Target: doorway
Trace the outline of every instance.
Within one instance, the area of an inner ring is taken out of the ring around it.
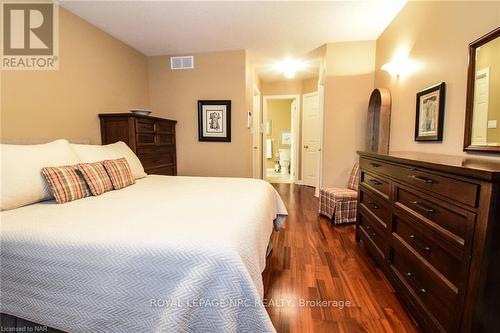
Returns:
[[[253,174],[253,178],[262,179],[262,146],[261,123],[261,94],[258,88],[254,84],[253,91],[253,99],[252,104],[253,106],[251,118],[252,120],[252,146]]]
[[[262,165],[263,173],[263,179],[273,183],[294,183],[297,179],[298,150],[300,101],[300,95],[277,95],[275,96],[264,96],[263,101],[263,111],[262,115],[263,133]]]

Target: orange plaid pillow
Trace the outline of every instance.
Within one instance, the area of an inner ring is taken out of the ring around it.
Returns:
[[[77,166],[60,166],[58,167],[45,167],[42,169],[42,173],[49,184],[57,203],[61,204],[90,196],[90,191],[82,175]]]
[[[90,189],[91,193],[95,196],[97,196],[109,191],[113,190],[113,186],[111,180],[106,171],[102,163],[103,162],[95,162],[93,163],[84,163],[78,164],[78,168],[81,172],[86,182]]]
[[[127,161],[124,157],[119,159],[111,160],[106,160],[102,162],[110,178],[112,183],[115,190],[121,189],[135,183],[135,180],[131,172],[131,170]]]

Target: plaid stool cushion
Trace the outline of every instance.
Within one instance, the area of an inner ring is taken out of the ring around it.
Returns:
[[[320,190],[319,205],[319,213],[328,217],[336,224],[348,223],[356,221],[357,207],[357,192],[353,190],[340,188],[325,188]]]

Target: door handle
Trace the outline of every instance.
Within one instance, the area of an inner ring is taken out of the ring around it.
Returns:
[[[310,147],[308,145],[304,145],[303,147],[304,149],[308,149]]]

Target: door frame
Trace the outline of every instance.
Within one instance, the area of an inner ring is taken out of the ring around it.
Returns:
[[[323,185],[323,179],[322,169],[324,149],[323,150],[324,142],[324,85],[323,80],[320,78],[318,81],[318,88],[317,90],[319,102],[319,109],[320,131],[320,142],[318,168],[318,173],[317,184],[315,190],[315,196],[319,198],[319,193],[320,189]],[[324,74],[324,69],[323,72]]]
[[[317,177],[315,186],[315,190],[319,192],[320,176],[321,171],[322,151],[322,143],[323,145],[322,134],[323,136],[322,130],[323,120],[321,107],[320,94],[319,90],[313,92],[307,93],[302,95],[302,108],[305,104],[305,98],[316,94],[318,97],[318,114],[320,131],[319,136],[320,134],[318,157],[318,164]],[[301,157],[301,180],[303,180],[304,160],[304,154],[302,141],[300,148],[302,152]],[[302,110],[301,125],[301,133],[303,133],[304,119],[304,110]]]
[[[292,173],[291,178],[293,183],[297,183],[298,179],[297,169],[298,163],[298,155],[299,133],[300,130],[299,125],[299,121],[301,106],[301,99],[300,94],[292,94],[288,95],[266,95],[262,96],[263,105],[262,120],[261,124],[262,128],[262,171],[263,169],[262,176],[263,175],[262,179],[267,180],[267,171],[265,153],[265,126],[266,126],[264,122],[267,121],[267,105],[269,100],[282,99],[291,99],[295,100],[297,108],[294,114],[291,115],[291,129],[296,133],[292,133],[293,137],[291,148],[293,152],[291,155],[291,159]]]
[[[257,86],[253,83],[252,104],[252,117],[251,115],[252,122],[251,126],[252,138],[252,178],[263,179],[264,170],[262,168],[262,163],[260,163],[260,171],[255,169],[256,165],[256,161],[254,161],[255,155],[255,150],[261,149],[260,156],[263,157],[262,148],[263,150],[262,119],[262,108],[261,106],[262,102],[261,93]],[[254,104],[256,96],[258,96],[258,101],[257,105]],[[255,119],[258,122],[255,128]],[[255,145],[255,141],[257,141],[257,146]]]

